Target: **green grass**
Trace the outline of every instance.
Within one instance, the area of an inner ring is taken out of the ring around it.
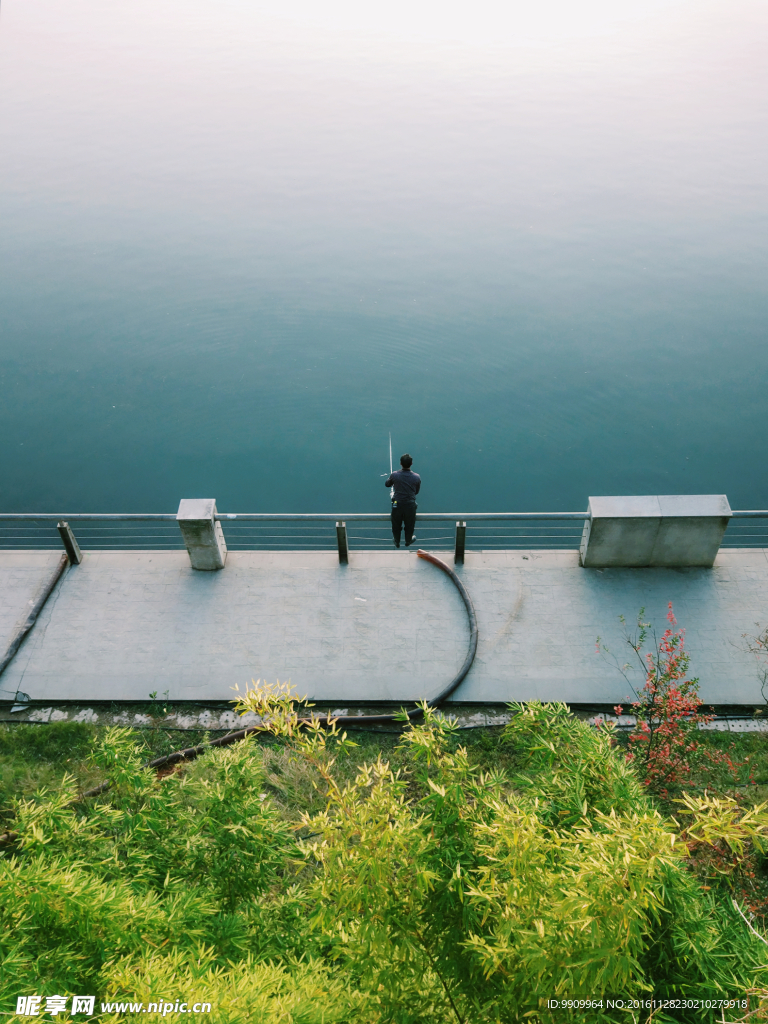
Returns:
[[[91,724],[59,722],[39,725],[0,725],[0,815],[5,816],[12,797],[32,796],[37,790],[57,788],[65,773],[74,776],[80,788],[85,789],[101,781],[101,775],[88,758],[107,728]],[[322,804],[322,798],[312,785],[318,779],[277,740],[266,738],[261,741],[269,774],[268,790],[289,818],[296,819],[302,811],[315,812]],[[768,800],[768,733],[733,733],[701,731],[696,737],[703,745],[730,753],[734,761],[749,760],[756,785],[745,788],[745,794],[750,804]],[[405,767],[405,755],[398,747],[399,735],[393,733],[354,731],[349,734],[357,746],[337,763],[337,773],[343,781],[352,781],[363,763],[373,763],[379,755],[391,762],[393,769]],[[470,762],[485,772],[500,768],[508,770],[515,768],[514,753],[504,741],[502,726],[460,730],[452,743],[467,747]],[[203,731],[167,731],[159,727],[155,729],[133,729],[132,736],[145,752],[147,760],[210,740],[211,736]]]
[[[0,725],[0,821],[7,820],[12,797],[29,796],[40,789],[57,789],[64,774],[69,773],[76,777],[80,786],[86,787],[94,776],[94,770],[87,765],[87,759],[95,739],[96,731],[92,726],[78,723],[55,723],[43,725]]]
[[[81,723],[58,722],[38,725],[0,725],[0,820],[6,820],[13,797],[32,797],[36,792],[57,790],[65,775],[74,776],[80,789],[87,789],[103,781],[103,772],[91,764],[91,756],[109,727]],[[264,737],[259,739],[268,772],[268,790],[288,820],[296,820],[304,810],[313,814],[323,806],[324,798],[314,786],[319,777],[278,739]],[[394,769],[405,767],[406,757],[398,750],[399,734],[356,731],[350,734],[357,745],[349,755],[340,757],[336,772],[341,781],[352,782],[363,763],[375,761],[379,755],[391,761]],[[131,735],[148,760],[209,741],[213,736],[202,731],[167,731],[159,727],[155,729],[131,729]],[[460,741],[470,749],[472,762],[487,770],[509,760],[509,756],[499,743],[501,729],[469,730],[460,733]]]
[[[13,797],[30,797],[43,790],[57,790],[65,774],[73,776],[79,788],[85,790],[102,781],[103,773],[91,764],[90,757],[107,728],[85,723],[56,722],[43,724],[0,724],[0,826],[8,820]],[[205,732],[188,732],[168,731],[157,729],[132,730],[135,741],[145,750],[147,760],[187,747],[198,745],[211,737]]]
[[[742,761],[749,758],[752,766],[753,777],[758,787],[768,786],[768,733],[733,733],[714,731],[702,730],[697,734],[697,738],[702,745],[715,749],[729,752],[734,760]]]

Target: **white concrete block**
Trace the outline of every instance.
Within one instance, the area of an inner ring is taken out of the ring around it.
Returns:
[[[723,495],[661,495],[657,496],[606,496],[590,497],[588,509],[591,518],[585,522],[580,551],[580,559],[583,566],[596,568],[619,567],[712,567],[732,512],[727,497]]]
[[[224,567],[227,555],[227,548],[220,523],[215,520],[216,508],[215,499],[182,499],[180,503],[177,518],[192,567],[201,570],[217,570]]]

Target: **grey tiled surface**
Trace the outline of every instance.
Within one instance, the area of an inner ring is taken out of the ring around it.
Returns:
[[[35,699],[144,700],[153,689],[177,699],[228,699],[253,678],[290,680],[298,692],[323,701],[413,700],[436,693],[461,666],[467,646],[466,617],[458,594],[444,574],[409,551],[353,553],[349,567],[339,567],[335,554],[320,552],[231,552],[224,571],[205,573],[190,569],[185,552],[89,552],[80,566],[69,569],[16,658],[0,681],[4,690],[22,689]],[[721,552],[713,569],[581,569],[575,552],[517,552],[469,553],[461,574],[475,602],[481,635],[477,659],[456,700],[495,702],[536,698],[584,702],[618,702],[629,689],[612,663],[594,652],[598,634],[624,663],[631,652],[622,648],[618,615],[633,622],[641,605],[662,631],[668,602],[673,602],[705,700],[722,704],[761,701],[754,664],[741,648],[741,635],[768,621],[768,559],[763,549]],[[58,558],[58,553],[0,552],[0,627],[7,639]]]
[[[32,606],[61,559],[61,551],[49,551],[27,552],[6,551],[0,553],[0,658],[25,621]],[[11,699],[15,693],[17,687],[10,682],[10,672],[6,672],[0,679],[0,699]]]

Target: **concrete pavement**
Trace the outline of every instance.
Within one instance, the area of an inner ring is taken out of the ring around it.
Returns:
[[[412,701],[435,694],[458,670],[466,653],[468,633],[463,605],[449,578],[410,551],[352,552],[349,566],[339,566],[335,552],[230,552],[224,570],[206,573],[191,569],[186,552],[93,551],[66,572],[15,659],[0,679],[0,698],[9,699],[18,688],[36,700],[146,700],[153,690],[174,700],[228,700],[254,678],[290,680],[298,693],[323,702]],[[762,704],[758,676],[740,636],[768,623],[768,555],[764,549],[721,550],[713,569],[583,569],[575,551],[468,552],[460,573],[476,605],[480,636],[477,660],[453,700],[495,703],[536,698],[581,703],[616,703],[628,697],[628,687],[611,660],[594,652],[599,634],[623,664],[632,654],[621,641],[620,613],[632,624],[641,606],[661,634],[669,600],[686,632],[692,672],[700,677],[702,698],[720,704]],[[0,638],[7,644],[59,557],[59,552],[0,552]]]

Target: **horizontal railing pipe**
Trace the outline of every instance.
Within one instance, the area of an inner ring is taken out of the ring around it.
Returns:
[[[128,513],[69,513],[65,514],[41,513],[0,513],[0,521],[57,521],[61,520],[72,521],[177,521],[176,513],[162,514]]]
[[[83,552],[155,550],[184,550],[185,545],[177,513],[64,513],[0,512],[0,550],[46,550],[56,548],[63,542],[57,524],[66,523]],[[350,513],[220,513],[213,507],[214,532],[223,530],[222,544],[236,551],[330,551],[340,544],[336,524],[344,523],[347,551],[373,551],[391,548],[392,540],[389,511]],[[579,549],[584,523],[589,531],[591,512],[419,512],[417,529],[420,547],[452,551],[459,565],[462,553],[457,544],[456,522],[463,523],[464,551],[487,551],[533,549],[566,551]],[[735,510],[720,543],[720,549],[768,547],[768,510]]]
[[[169,521],[177,521],[177,513],[160,514],[140,513],[0,513],[0,521]],[[217,513],[214,518],[220,521],[319,521],[390,521],[389,513]],[[418,513],[418,519],[431,521],[480,520],[522,521],[529,520],[586,520],[591,517],[589,512],[508,512],[498,513],[437,512],[433,513]],[[732,510],[732,518],[768,518],[768,510]]]
[[[221,522],[233,521],[319,521],[390,521],[390,513],[296,513],[292,514],[260,513],[220,513],[214,517]],[[418,513],[417,518],[421,521],[492,520],[513,521],[538,520],[585,520],[591,517],[588,512],[523,513],[478,513],[450,512],[448,513]]]

